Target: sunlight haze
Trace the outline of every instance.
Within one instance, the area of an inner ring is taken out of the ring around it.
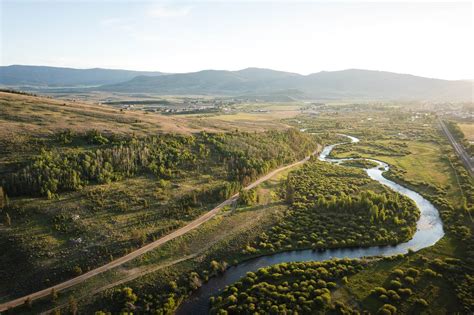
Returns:
[[[325,70],[329,71],[355,68],[391,71],[447,79],[473,79],[472,3],[458,3],[336,3],[318,2],[314,3],[266,2],[255,3],[241,2],[136,2],[129,4],[122,2],[79,2],[43,1],[2,1],[1,65],[20,64],[62,66],[84,68],[98,67],[171,72],[187,72],[211,69],[235,70],[250,67],[269,68],[306,74]]]

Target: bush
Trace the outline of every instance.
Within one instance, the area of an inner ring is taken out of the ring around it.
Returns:
[[[396,314],[397,310],[398,309],[394,306],[390,304],[385,304],[378,310],[378,314],[385,314],[389,315]]]
[[[400,281],[395,280],[391,280],[389,284],[391,288],[397,289],[402,287],[402,285]]]

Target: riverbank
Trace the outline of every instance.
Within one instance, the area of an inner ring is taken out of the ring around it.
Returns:
[[[334,258],[358,258],[376,256],[390,256],[402,254],[428,247],[434,244],[443,237],[444,233],[437,209],[427,200],[417,193],[385,178],[382,174],[390,169],[388,164],[377,160],[378,166],[365,170],[370,178],[408,197],[414,201],[420,210],[421,214],[417,224],[417,231],[410,241],[393,246],[380,246],[364,248],[347,248],[329,249],[323,252],[315,252],[311,250],[300,250],[275,254],[252,259],[230,268],[220,276],[211,279],[200,288],[178,309],[177,314],[207,314],[209,307],[209,298],[219,293],[222,289],[238,280],[248,272],[255,272],[260,268],[284,262],[307,261],[322,261]],[[331,163],[339,163],[348,159],[329,159],[328,157],[334,148],[345,143],[339,143],[324,147],[318,159]],[[351,136],[347,136],[354,144],[360,140]]]

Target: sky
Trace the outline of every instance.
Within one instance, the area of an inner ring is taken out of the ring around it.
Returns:
[[[474,53],[473,2],[438,2],[416,1],[399,2],[321,1],[196,1],[48,1],[0,0],[0,65],[22,64],[90,68],[94,67],[171,72],[191,72],[206,69],[236,70],[251,67],[268,68],[305,74],[354,68],[397,72],[444,79],[474,79]]]

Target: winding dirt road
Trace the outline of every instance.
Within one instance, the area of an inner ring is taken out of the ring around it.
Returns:
[[[90,278],[119,266],[136,258],[150,251],[155,249],[163,244],[180,236],[198,227],[213,218],[224,207],[230,205],[238,199],[238,192],[214,208],[203,215],[192,221],[184,227],[180,228],[169,234],[130,253],[102,266],[76,277],[53,286],[36,292],[7,302],[0,305],[0,312],[2,312],[24,304],[27,299],[31,299],[31,301],[51,295],[53,287],[56,292],[66,289],[83,282]],[[312,156],[317,154],[322,147],[318,144],[317,150],[302,160],[279,168],[258,179],[243,189],[246,190],[251,189],[266,181],[281,172],[288,169],[307,162]]]

